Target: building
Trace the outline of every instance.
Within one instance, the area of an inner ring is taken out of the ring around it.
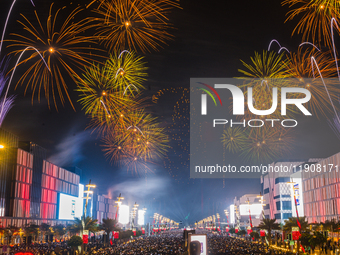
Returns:
[[[240,223],[240,227],[245,228],[246,228],[251,225],[250,224],[250,219],[253,226],[254,227],[258,226],[261,220],[262,214],[262,208],[263,206],[261,202],[261,198],[260,194],[246,194],[239,198],[235,197],[234,202],[234,203],[230,208],[230,223],[235,225],[234,226],[238,225],[237,224],[237,219],[239,219]]]
[[[103,195],[95,194],[93,197],[93,206],[92,208],[93,218],[98,220],[99,223],[101,223],[103,219],[109,218],[111,219],[115,219],[116,209],[115,204],[115,200],[108,197],[110,196],[106,195]]]
[[[0,170],[0,220],[2,226],[14,225],[20,227],[25,225],[33,221],[37,224],[44,222],[53,225],[66,222],[58,218],[58,212],[61,194],[75,198],[83,197],[79,193],[79,175],[57,166],[51,163],[46,160],[46,150],[38,145],[31,142],[19,142],[19,138],[7,131],[0,129],[0,147],[3,147],[0,152],[1,153]]]
[[[309,223],[320,222],[324,222],[328,220],[334,219],[338,221],[340,217],[340,153],[338,153],[328,158],[315,161],[316,163],[304,166],[303,177],[303,189],[304,207],[305,215]]]
[[[272,171],[266,174],[261,177],[261,187],[265,205],[264,210],[265,218],[276,219],[278,223],[284,223],[284,221],[291,217],[296,217],[296,208],[298,211],[299,217],[303,217],[305,215],[304,208],[303,185],[302,166],[309,165],[320,160],[321,159],[310,159],[306,161],[299,161],[275,162],[270,165]],[[295,206],[294,193],[296,198],[297,206]]]

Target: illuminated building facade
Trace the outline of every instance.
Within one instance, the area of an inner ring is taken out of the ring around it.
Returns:
[[[16,149],[17,149],[18,145],[19,138],[18,137],[3,129],[0,129],[0,145],[4,145],[4,148],[0,149],[0,217],[4,216],[9,215],[10,211],[10,194],[12,179],[12,174],[11,170],[14,168],[13,163],[13,159],[12,159]]]
[[[115,204],[115,200],[110,198],[106,195],[101,195],[95,194],[94,196],[93,203],[94,201],[92,211],[94,219],[98,219],[98,222],[102,222],[102,220],[107,218],[114,219],[115,217],[116,209]]]
[[[45,219],[57,219],[58,193],[67,194],[73,196],[78,197],[79,188],[79,184],[80,176],[73,173],[44,160],[43,167],[42,176],[42,180],[41,209],[41,213],[40,218]]]
[[[330,157],[317,161],[317,163],[305,166],[305,170],[303,173],[303,188],[304,207],[305,215],[309,223],[320,222],[324,222],[328,220],[334,219],[338,221],[340,218],[340,168],[340,152]]]
[[[236,211],[234,208],[238,208],[238,212],[240,217],[240,226],[245,228],[249,226],[250,226],[250,217],[253,227],[258,226],[260,222],[262,213],[262,206],[260,200],[260,194],[246,194],[239,198],[235,198],[234,201],[233,209],[230,210],[230,214],[234,213],[230,216],[231,222],[236,224],[238,215],[236,215]],[[248,216],[250,215],[251,217]]]
[[[78,167],[72,167],[68,170],[47,161],[47,150],[32,142],[19,142],[19,138],[11,133],[0,128],[0,145],[5,146],[0,149],[0,224],[5,227],[9,225],[21,227],[34,221],[35,224],[47,223],[51,225],[72,223],[73,217],[80,217],[83,213],[85,202],[83,201],[84,191],[84,185],[80,184],[80,180],[82,172]],[[95,194],[89,199],[87,209],[87,215],[96,219],[100,222],[106,218],[114,219],[116,212],[115,201],[107,196],[98,194],[95,189]],[[68,209],[62,210],[63,205]]]
[[[303,188],[303,179],[300,166],[318,161],[320,159],[310,159],[306,161],[275,162],[269,165],[274,169],[278,169],[278,172],[273,171],[261,177],[261,187],[264,200],[264,213],[266,218],[276,219],[278,223],[284,223],[284,221],[291,217],[296,217],[296,211],[294,197],[294,193],[297,200],[297,207],[300,218],[305,215],[304,209]],[[285,173],[284,169],[289,169]]]
[[[46,161],[46,150],[39,146],[31,142],[19,142],[19,138],[7,131],[0,129],[0,144],[4,146],[1,150],[0,175],[0,220],[2,226],[14,225],[20,227],[25,225],[32,221],[39,225],[43,222],[53,225],[57,223],[66,223],[58,220],[57,216],[58,202],[58,194],[62,193],[71,196],[78,197],[80,176],[74,173]]]

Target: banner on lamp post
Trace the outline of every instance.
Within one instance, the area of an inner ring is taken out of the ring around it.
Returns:
[[[86,244],[88,243],[88,237],[89,231],[87,230],[83,230],[83,243]]]

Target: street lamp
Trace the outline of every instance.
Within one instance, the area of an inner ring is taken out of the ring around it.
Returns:
[[[134,219],[136,215],[137,210],[139,205],[135,202],[134,207],[133,205],[132,219],[132,227],[134,227]]]
[[[116,205],[117,208],[115,218],[117,221],[117,216],[119,209],[119,207],[122,203],[121,199],[122,200],[124,200],[124,197],[121,196],[121,192],[117,198],[119,200],[114,202],[118,205]]]
[[[88,195],[93,194],[93,193],[94,192],[89,189],[94,188],[97,186],[93,184],[91,184],[91,180],[90,178],[89,184],[85,185],[88,189],[89,190],[85,190],[84,193],[86,193],[86,197],[84,197],[86,200],[84,211],[84,217],[86,217],[87,210],[88,200],[92,198]]]

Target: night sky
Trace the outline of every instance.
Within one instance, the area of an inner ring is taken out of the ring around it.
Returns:
[[[9,94],[17,94],[14,106],[3,123],[3,127],[19,136],[21,140],[30,140],[42,146],[48,150],[51,162],[61,166],[76,166],[83,170],[83,181],[92,180],[102,194],[110,194],[115,198],[120,192],[130,204],[137,203],[148,208],[147,216],[157,212],[176,221],[183,221],[188,215],[189,223],[217,213],[223,214],[223,210],[232,203],[235,196],[260,192],[260,179],[215,179],[211,180],[199,179],[193,180],[189,178],[188,162],[178,162],[178,154],[188,154],[188,151],[177,151],[177,154],[170,150],[165,165],[171,160],[177,168],[171,170],[178,176],[174,178],[162,161],[154,167],[154,173],[143,176],[133,175],[124,169],[111,164],[105,157],[96,133],[92,133],[87,127],[89,120],[85,115],[77,101],[77,94],[71,91],[77,87],[70,82],[70,91],[76,110],[74,112],[68,103],[57,112],[54,108],[48,109],[46,101],[43,97],[39,103],[36,97],[32,106],[30,90],[24,98],[24,87],[14,90],[14,82]],[[285,47],[295,50],[301,41],[299,36],[290,37],[296,21],[284,23],[287,6],[282,7],[280,1],[266,0],[253,1],[197,0],[180,0],[182,9],[175,9],[169,17],[176,29],[171,31],[175,37],[161,51],[145,55],[148,68],[148,80],[145,84],[145,96],[150,97],[163,88],[189,88],[191,77],[231,77],[240,76],[238,69],[243,67],[240,58],[248,63],[255,50],[261,52],[267,48],[270,41],[275,38]],[[327,157],[340,151],[339,141],[329,127],[326,120],[313,118],[300,119],[298,130],[298,137],[291,152],[291,158],[300,159]],[[172,125],[171,120],[175,103],[178,99],[177,95],[169,93],[158,105],[151,106],[149,110],[162,119],[167,126]],[[20,32],[20,26],[16,21],[21,14],[32,15],[34,9],[29,0],[17,0],[11,16],[5,39],[10,37],[11,32]],[[38,12],[47,11],[51,0],[34,0]],[[169,133],[171,139],[174,132],[187,133],[187,129],[183,126],[183,122],[179,122],[172,126],[176,129]],[[2,6],[1,24],[4,24],[4,20],[11,1],[6,1]],[[69,1],[59,0],[57,6],[65,5],[71,8]],[[23,65],[17,70],[16,79],[26,70]],[[189,138],[186,134],[183,138],[183,144],[188,144]],[[188,106],[183,105],[183,114],[190,114],[185,110]],[[242,163],[242,158],[235,159]],[[75,6],[77,1],[72,1]],[[339,43],[340,38],[336,38]]]

